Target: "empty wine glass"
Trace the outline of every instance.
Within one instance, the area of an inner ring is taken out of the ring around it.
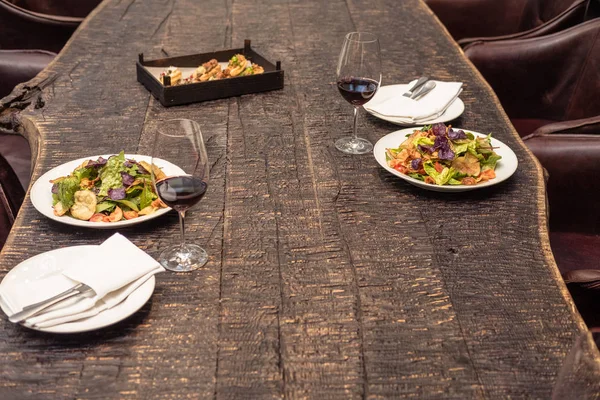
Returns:
[[[335,142],[336,149],[351,154],[363,154],[371,151],[374,147],[368,140],[357,136],[357,124],[359,108],[370,100],[375,94],[381,83],[381,64],[379,40],[376,35],[364,32],[351,32],[346,35],[339,57],[337,68],[337,86],[343,98],[354,106],[353,136],[339,139]]]
[[[204,265],[208,261],[208,256],[205,250],[196,244],[186,243],[185,238],[185,214],[187,210],[201,200],[207,189],[209,177],[209,168],[208,159],[200,127],[196,122],[186,119],[175,119],[158,122],[154,127],[156,133],[152,157],[152,164],[159,166],[166,161],[182,169],[176,173],[167,173],[163,177],[156,169],[152,170],[152,180],[158,197],[167,205],[176,210],[179,214],[181,237],[180,244],[169,247],[160,254],[158,261],[168,270],[180,272],[194,270]]]
[[[553,389],[552,396],[552,400],[579,400],[600,399],[600,354],[597,345],[600,344],[600,332],[591,333],[587,331],[578,336],[571,350],[565,359]]]

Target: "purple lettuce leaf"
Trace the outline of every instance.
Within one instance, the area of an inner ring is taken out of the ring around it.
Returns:
[[[88,167],[100,167],[104,166],[107,162],[107,160],[102,157],[100,157],[95,161],[91,161],[85,166]]]
[[[432,130],[434,134],[434,135],[438,137],[445,136],[446,132],[446,125],[443,123],[437,123],[432,126]]]
[[[122,171],[120,172],[122,179],[123,185],[127,187],[131,185],[132,185],[135,180],[135,178],[131,175],[126,172]]]
[[[449,144],[448,139],[445,135],[443,136],[437,136],[434,142],[434,149],[441,149],[439,148],[449,147]]]
[[[421,164],[422,159],[420,158],[416,158],[418,159],[413,159],[411,162],[411,169],[416,170],[418,170]]]
[[[449,147],[439,148],[438,155],[439,159],[446,160],[453,160],[455,155],[455,154]]]
[[[52,186],[51,192],[54,194],[58,194],[59,190],[58,189],[58,184],[56,183],[55,182]]]
[[[130,168],[135,164],[134,161],[130,160],[126,160],[123,165],[127,168]]]
[[[108,191],[108,196],[113,200],[122,200],[126,198],[125,187],[120,187],[122,188],[118,188],[110,189]]]
[[[462,130],[458,130],[450,129],[448,133],[448,136],[450,140],[453,140],[466,139],[467,137],[464,131]]]
[[[454,153],[451,149],[448,139],[445,135],[441,136],[437,136],[434,143],[433,149],[438,151],[438,158],[445,160],[452,160],[454,157]]]

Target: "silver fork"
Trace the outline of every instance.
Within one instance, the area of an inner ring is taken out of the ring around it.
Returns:
[[[79,294],[86,293],[93,290],[92,288],[87,285],[81,283],[73,287],[48,299],[35,303],[25,307],[20,311],[9,317],[10,322],[16,323],[28,318],[61,301],[76,295]]]

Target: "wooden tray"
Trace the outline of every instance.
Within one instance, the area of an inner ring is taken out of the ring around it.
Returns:
[[[214,52],[152,60],[144,60],[143,53],[139,55],[139,59],[136,66],[137,74],[137,80],[145,86],[162,105],[166,107],[197,102],[280,89],[284,88],[284,72],[281,68],[281,62],[277,61],[274,65],[252,49],[250,40],[245,40],[243,48],[233,49]],[[243,54],[248,60],[263,67],[265,72],[260,74],[172,86],[164,86],[148,68],[158,68],[165,70],[171,66],[183,68],[195,68],[213,58],[220,62],[226,62],[236,54]]]

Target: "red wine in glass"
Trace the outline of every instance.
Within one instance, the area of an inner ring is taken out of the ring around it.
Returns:
[[[156,192],[160,200],[177,211],[179,215],[181,242],[177,245],[169,246],[161,252],[157,259],[166,269],[179,272],[191,271],[201,267],[208,261],[208,254],[202,247],[195,243],[188,243],[185,239],[185,220],[186,212],[200,201],[207,191],[209,178],[209,166],[208,157],[200,128],[196,122],[188,119],[173,119],[154,122],[148,130],[155,131],[155,139],[152,156],[152,164],[159,166],[166,163],[172,166],[163,170],[164,174],[159,177],[157,173],[157,168],[152,168],[151,175]]]
[[[356,77],[352,77],[348,78],[342,78],[337,83],[338,88],[343,98],[351,104],[355,106],[361,106],[370,100],[375,94],[379,86],[379,82],[373,79]]]
[[[339,57],[336,74],[338,89],[343,98],[354,107],[353,130],[353,135],[336,140],[335,145],[338,150],[350,154],[365,154],[372,151],[373,145],[366,139],[357,137],[357,123],[360,107],[372,99],[381,83],[382,76],[381,71],[381,62],[379,42],[376,35],[365,32],[351,32],[346,35]]]
[[[157,193],[163,202],[176,210],[184,210],[194,205],[200,201],[204,195],[208,186],[206,182],[196,177],[190,176],[172,176],[157,182],[156,187]]]

